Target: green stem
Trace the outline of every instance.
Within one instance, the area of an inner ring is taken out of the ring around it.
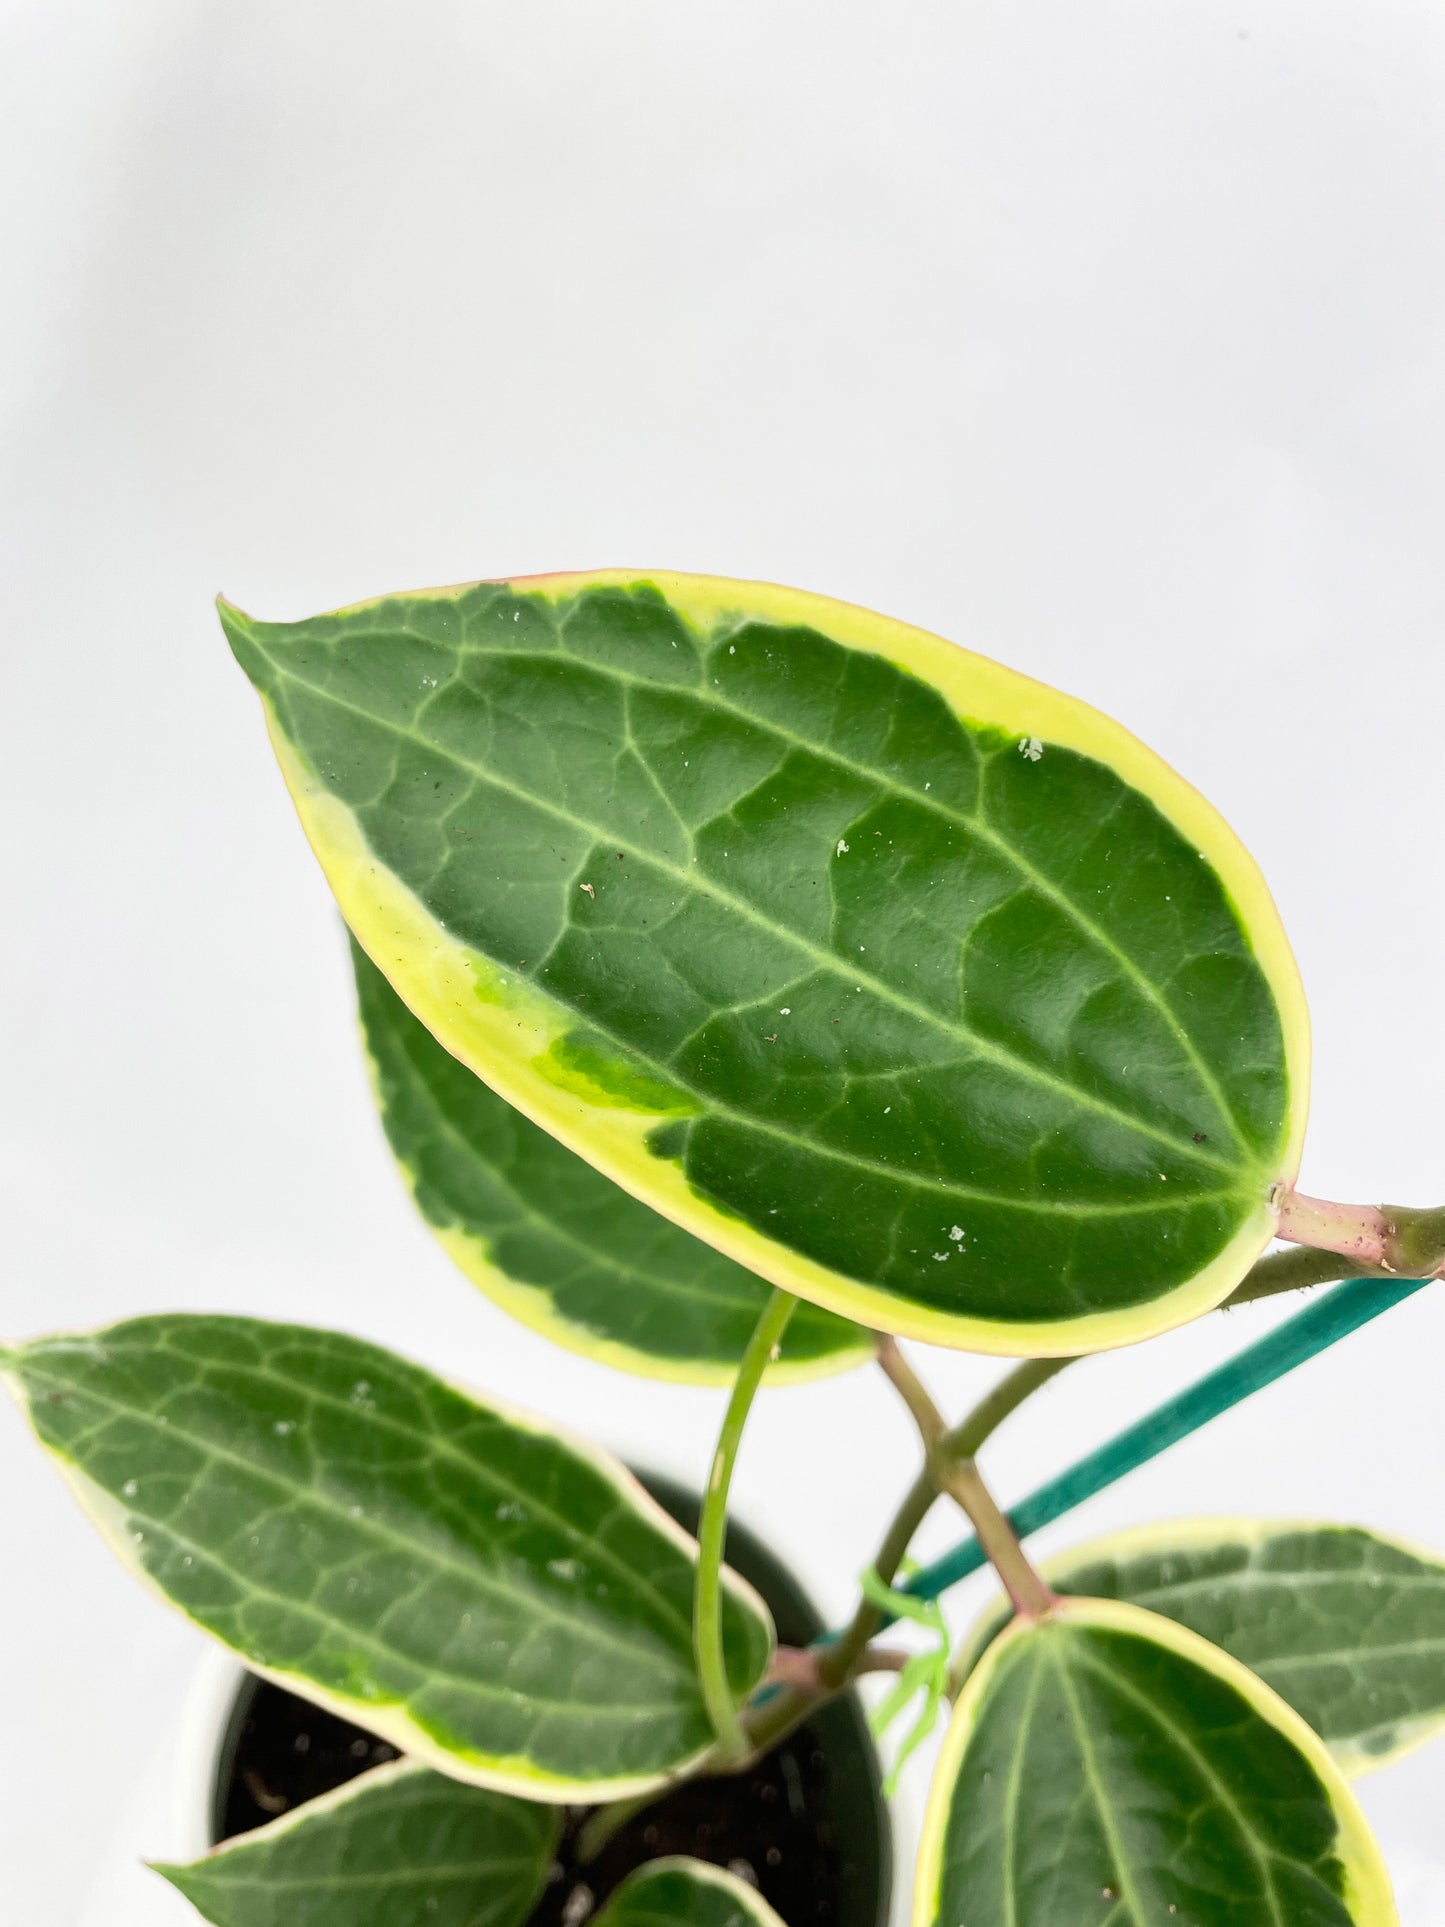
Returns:
[[[1011,1371],[973,1408],[963,1421],[944,1435],[942,1445],[952,1458],[972,1459],[996,1429],[1030,1396],[1075,1360],[1069,1357],[1024,1360]]]
[[[722,1573],[730,1486],[738,1448],[755,1393],[798,1301],[790,1293],[774,1288],[743,1354],[728,1404],[710,1472],[699,1523],[699,1556],[694,1598],[693,1632],[696,1662],[703,1699],[718,1739],[717,1752],[723,1762],[745,1758],[749,1748],[726,1669],[722,1629]]]
[[[585,1866],[597,1858],[609,1843],[637,1814],[663,1796],[659,1790],[653,1789],[642,1794],[597,1807],[582,1824],[576,1838],[575,1852],[578,1863]]]

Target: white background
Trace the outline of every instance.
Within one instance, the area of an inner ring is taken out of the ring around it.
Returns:
[[[907,5],[677,0],[12,1],[0,8],[1,813],[6,878],[0,944],[0,1332],[16,1335],[168,1307],[217,1307],[351,1326],[698,1478],[719,1413],[718,1397],[616,1379],[531,1337],[477,1298],[416,1225],[369,1113],[338,926],[209,605],[219,589],[263,617],[292,617],[396,587],[622,562],[783,580],[882,608],[993,654],[1112,710],[1195,781],[1236,825],[1270,877],[1301,962],[1316,1020],[1316,1104],[1302,1183],[1325,1196],[1442,1199],[1441,791],[1433,757],[1445,695],[1445,13],[1425,0],[951,0]],[[39,1927],[120,1916],[129,1878],[159,1924],[186,1913],[151,1877],[97,1871],[165,1848],[126,1803],[155,1770],[202,1643],[119,1574],[9,1410],[0,1411],[0,1914]],[[1142,1518],[1236,1510],[1359,1519],[1445,1547],[1440,1376],[1445,1306],[1426,1295],[1100,1499],[1046,1543]],[[907,1427],[876,1384],[861,1376],[764,1397],[738,1475],[743,1509],[793,1551],[836,1613],[915,1457]],[[1267,1323],[1263,1309],[1077,1368],[999,1439],[989,1464],[1010,1497]],[[1424,1754],[1365,1785],[1413,1927],[1445,1923],[1445,1875],[1432,1874],[1445,1754]],[[994,1378],[986,1361],[937,1355],[926,1362],[951,1408]]]

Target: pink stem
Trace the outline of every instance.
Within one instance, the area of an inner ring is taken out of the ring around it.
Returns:
[[[1372,1269],[1395,1269],[1390,1262],[1390,1224],[1383,1210],[1374,1206],[1350,1206],[1316,1199],[1288,1189],[1277,1198],[1278,1236],[1288,1242],[1336,1252]]]

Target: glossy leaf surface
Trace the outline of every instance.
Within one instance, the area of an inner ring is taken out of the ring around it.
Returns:
[[[424,1219],[465,1274],[501,1306],[558,1343],[638,1373],[707,1384],[730,1381],[770,1293],[765,1281],[637,1201],[515,1110],[440,1045],[353,942],[361,1020],[383,1123],[392,1148]],[[855,1364],[872,1354],[871,1335],[810,1304],[800,1304],[791,1318],[771,1380],[805,1377]]]
[[[111,1543],[171,1602],[260,1671],[454,1775],[543,1800],[606,1799],[645,1789],[707,1751],[712,1735],[692,1667],[691,1614],[696,1548],[614,1460],[533,1420],[482,1401],[377,1347],[337,1334],[237,1318],[180,1315],[137,1320],[96,1334],[33,1341],[6,1359],[41,1441],[56,1454]],[[729,1574],[724,1617],[728,1672],[740,1700],[763,1674],[771,1648],[771,1620],[755,1594]]]
[[[1316,1735],[1289,1708],[1234,1660],[1171,1622],[1119,1602],[1068,1600],[1043,1622],[1018,1621],[991,1646],[957,1703],[930,1797],[916,1887],[914,1927],[1166,1927],[1173,1920],[1202,1927],[1390,1927],[1398,1920],[1383,1863],[1348,1787]]]
[[[650,1862],[628,1878],[594,1918],[595,1927],[785,1927],[777,1913],[750,1884],[715,1866],[683,1856]]]
[[[1307,1097],[1307,1026],[1293,961],[1258,871],[1218,816],[1155,756],[1096,711],[924,633],[818,597],[704,577],[549,577],[388,599],[290,626],[259,623],[223,606],[231,646],[264,698],[276,748],[307,832],[358,940],[429,1029],[499,1093],[636,1196],[766,1278],[861,1323],[951,1344],[1005,1352],[1095,1349],[1166,1328],[1222,1299],[1270,1237],[1270,1185],[1295,1175]]]
[[[1186,1626],[1246,1664],[1309,1722],[1347,1773],[1359,1774],[1423,1742],[1445,1726],[1445,1561],[1362,1529],[1324,1524],[1240,1519],[1204,1519],[1149,1526],[1088,1544],[1049,1563],[1043,1570],[1057,1592],[1131,1601]],[[1007,1622],[1007,1609],[988,1614],[969,1644],[975,1654]]]
[[[412,1927],[522,1927],[542,1890],[559,1832],[558,1810],[468,1785],[424,1768],[401,1763],[377,1769],[266,1827],[240,1837],[191,1864],[155,1866],[215,1927]]]

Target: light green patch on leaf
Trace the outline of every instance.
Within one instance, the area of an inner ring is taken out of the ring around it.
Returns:
[[[630,1063],[615,1050],[603,1048],[605,1040],[577,1031],[559,1038],[533,1063],[541,1076],[561,1089],[581,1094],[596,1103],[609,1104],[654,1115],[694,1116],[701,1108],[694,1096],[640,1064]]]
[[[340,1334],[240,1318],[176,1315],[135,1320],[88,1336],[39,1339],[17,1349],[10,1366],[33,1425],[116,1550],[166,1599],[259,1671],[371,1730],[426,1763],[473,1782],[544,1801],[613,1799],[645,1791],[706,1753],[713,1736],[695,1675],[690,1621],[697,1549],[613,1459],[533,1420],[487,1402],[380,1348]],[[741,1703],[766,1670],[773,1639],[768,1612],[748,1586],[728,1574],[723,1637],[728,1678]]]
[[[433,1038],[357,945],[352,944],[360,1011],[381,1117],[392,1148],[422,1215],[466,1275],[503,1307],[556,1342],[632,1371],[690,1382],[729,1383],[770,1293],[766,1282],[641,1204],[507,1104]],[[808,1303],[798,1304],[770,1378],[784,1380],[844,1368],[872,1355],[872,1335]]]
[[[1186,1626],[1248,1666],[1310,1723],[1347,1774],[1358,1775],[1430,1739],[1445,1726],[1445,1561],[1361,1528],[1316,1523],[1237,1519],[1189,1520],[1144,1527],[1085,1545],[1050,1562],[1043,1571],[1056,1592],[1131,1601]],[[967,1665],[1008,1621],[1003,1603],[985,1614],[968,1642]]]
[[[975,1349],[1019,1353],[1097,1349],[1162,1330],[1220,1301],[1272,1234],[1271,1187],[1296,1173],[1308,1090],[1307,1020],[1289,950],[1259,873],[1214,811],[1138,742],[1087,707],[905,625],[792,591],[668,574],[568,577],[401,596],[287,626],[221,612],[236,656],[259,690],[296,805],[354,934],[429,1028],[492,1087],[626,1189],[779,1286],[866,1325]],[[475,995],[481,963],[508,979],[503,1003]]]
[[[1349,1788],[1320,1741],[1291,1709],[1234,1659],[1168,1620],[1119,1602],[1069,1599],[1041,1621],[1017,1620],[988,1650],[958,1701],[930,1796],[919,1863],[914,1927],[1169,1927],[1394,1927],[1398,1919],[1383,1862]]]
[[[408,1762],[369,1772],[332,1793],[191,1863],[155,1865],[213,1927],[420,1927],[522,1927],[543,1888],[559,1832],[558,1810],[462,1783]]]
[[[679,1856],[650,1862],[628,1877],[593,1919],[593,1927],[786,1927],[776,1912],[755,1889],[741,1879],[709,1863]]]

